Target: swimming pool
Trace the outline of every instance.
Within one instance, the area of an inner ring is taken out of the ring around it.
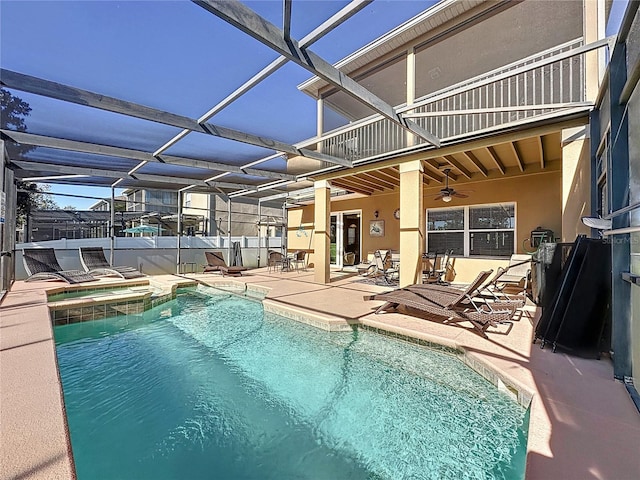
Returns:
[[[203,294],[194,290],[180,293],[175,300],[134,317],[122,317],[55,327],[56,345],[78,479],[210,478],[229,479],[322,479],[523,478],[528,417],[524,409],[453,357],[366,331],[330,333],[263,312],[261,303],[229,294]]]

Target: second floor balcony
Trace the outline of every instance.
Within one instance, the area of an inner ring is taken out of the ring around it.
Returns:
[[[597,55],[597,50],[607,45],[607,39],[585,46],[582,39],[577,39],[448,87],[418,99],[411,105],[400,105],[395,108],[404,119],[413,121],[440,139],[443,145],[455,143],[466,138],[487,134],[510,127],[523,126],[553,118],[571,115],[585,115],[594,104],[586,99],[586,55]],[[309,148],[316,148],[324,153],[354,161],[366,161],[429,146],[426,141],[409,133],[400,126],[378,115],[374,115],[334,130],[300,145]]]

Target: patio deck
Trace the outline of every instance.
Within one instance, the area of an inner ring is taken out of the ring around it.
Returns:
[[[531,343],[535,313],[533,307],[531,318],[524,316],[507,332],[507,325],[488,330],[489,340],[483,339],[466,323],[446,325],[398,313],[374,315],[373,311],[381,302],[363,302],[363,295],[383,291],[389,288],[360,282],[360,277],[342,272],[332,272],[331,284],[320,285],[313,282],[313,271],[273,273],[262,267],[232,279],[213,274],[196,274],[187,276],[206,283],[241,282],[269,289],[266,304],[289,308],[296,312],[307,311],[311,317],[338,323],[358,323],[458,348],[533,394],[527,461],[527,479],[636,479],[640,470],[640,417],[623,384],[614,380],[609,359],[589,360],[552,352]],[[60,286],[59,282],[16,282],[0,307],[0,363],[1,383],[0,440],[2,451],[0,479],[54,478],[74,478],[51,325],[47,309],[45,289]],[[169,275],[153,279],[170,284],[185,279]]]

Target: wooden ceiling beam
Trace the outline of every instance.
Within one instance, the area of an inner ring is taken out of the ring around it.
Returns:
[[[469,179],[471,179],[471,172],[468,171],[456,158],[451,155],[446,155],[442,157],[448,163],[452,166],[456,168],[462,175]]]
[[[537,142],[539,154],[540,166],[543,170],[545,168],[545,164],[544,149],[543,145],[542,136],[540,135],[541,136],[537,136]]]
[[[489,147],[485,147],[486,150],[495,164],[502,174],[503,175],[505,175],[505,168],[495,150],[494,147],[490,146]]]
[[[367,189],[356,187],[350,185],[345,182],[341,181],[343,179],[334,179],[330,182],[336,186],[355,193],[358,193],[369,196],[372,195],[373,191]]]
[[[521,172],[524,172],[525,167],[523,161],[515,143],[516,142],[509,142],[508,144],[517,162],[519,168]]]
[[[478,170],[484,177],[488,177],[488,173],[487,170],[477,157],[473,153],[469,151],[470,152],[462,152],[462,153]]]
[[[399,186],[400,185],[399,176],[396,176],[389,173],[385,171],[387,169],[380,169],[382,170],[377,170],[372,172],[380,175],[383,176],[393,183],[397,186]]]
[[[432,178],[442,184],[444,184],[445,175],[444,175],[438,162],[433,159],[427,159],[423,160],[423,164],[426,168],[425,172],[428,171],[432,174]],[[457,180],[458,176],[454,173],[450,173],[449,176],[450,180]]]
[[[432,172],[428,169],[426,169],[423,171],[423,175],[429,179],[442,184],[443,182],[442,178],[437,176],[436,174]]]
[[[399,182],[395,183],[393,183],[385,179],[383,179],[375,175],[371,172],[365,172],[357,176],[365,177],[364,178],[373,180],[373,181],[385,186],[385,188],[389,188],[392,189],[399,185]]]
[[[359,184],[366,188],[369,188],[375,190],[384,191],[385,187],[381,185],[367,180],[359,176],[345,176],[344,179],[352,182],[357,185]]]

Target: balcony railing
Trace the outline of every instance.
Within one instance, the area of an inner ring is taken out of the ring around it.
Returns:
[[[423,97],[410,106],[399,107],[398,111],[412,117],[415,122],[442,140],[463,136],[521,121],[534,120],[540,116],[554,112],[559,108],[585,101],[585,52],[572,55],[568,52],[582,46],[583,40],[579,39],[535,55]],[[425,143],[422,139],[414,137],[399,126],[378,116],[372,116],[324,135],[318,145],[322,152],[351,160],[375,157]]]

